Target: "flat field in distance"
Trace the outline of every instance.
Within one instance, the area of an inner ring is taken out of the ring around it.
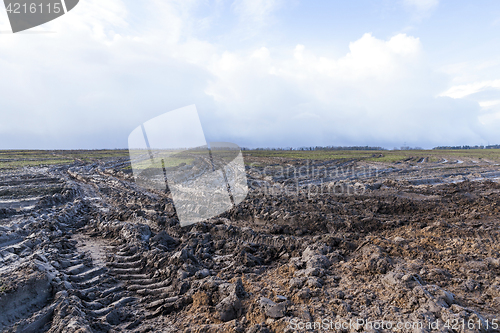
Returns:
[[[257,158],[262,162],[270,158],[269,162],[276,163],[275,158],[290,160],[299,159],[320,160],[359,160],[375,162],[387,162],[391,163],[404,162],[434,162],[459,161],[467,159],[479,162],[483,160],[500,162],[500,149],[466,149],[461,150],[315,150],[311,151],[285,150],[246,150],[242,152],[247,165]],[[104,162],[119,159],[128,159],[129,155],[128,149],[119,149],[115,150],[0,150],[0,169],[8,169],[30,166],[67,165],[76,162]]]
[[[483,160],[496,161],[500,161],[500,149],[460,149],[458,150],[318,150],[302,151],[292,150],[288,151],[284,150],[248,150],[244,151],[244,156],[265,158],[270,157],[293,159],[328,160],[339,159],[356,159],[377,162],[391,162],[412,161],[417,162],[425,159],[429,162],[436,162],[448,160],[474,159],[478,161]]]
[[[120,158],[128,158],[129,154],[127,149],[123,149],[119,150],[0,150],[0,169],[11,169],[29,166],[67,165],[77,161],[88,162],[94,162],[103,161]]]

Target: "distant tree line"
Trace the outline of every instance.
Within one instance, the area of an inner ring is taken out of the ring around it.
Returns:
[[[316,146],[314,147],[301,147],[295,148],[291,147],[277,148],[242,148],[242,150],[251,150],[272,151],[327,151],[350,150],[387,150],[381,147],[361,146]]]
[[[399,148],[396,147],[392,150],[424,150],[424,149],[420,147],[415,147],[403,146]]]
[[[344,151],[353,150],[366,150],[370,151],[383,150],[388,150],[382,147],[364,146],[313,146],[309,147],[287,147],[277,148],[273,147],[261,148],[250,148],[244,147],[240,149],[246,151],[250,150],[265,151],[337,151],[346,150]],[[500,149],[500,144],[493,145],[489,145],[485,146],[481,145],[469,146],[471,145],[455,146],[438,146],[431,149],[436,150],[444,150],[477,149]],[[405,145],[399,148],[395,148],[392,150],[425,150],[420,147],[410,147]]]
[[[485,146],[481,145],[469,146],[470,145],[456,146],[441,146],[435,147],[432,149],[439,150],[450,150],[469,149],[500,149],[500,145],[498,144],[494,145],[489,145]]]

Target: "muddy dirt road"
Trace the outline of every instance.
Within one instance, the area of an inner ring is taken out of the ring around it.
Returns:
[[[387,163],[365,162],[357,160],[312,161],[277,158],[247,157],[246,161],[250,192],[245,200],[232,210],[208,221],[180,228],[169,193],[142,189],[136,185],[123,160],[91,163],[77,162],[66,166],[32,167],[3,170],[0,174],[0,332],[286,332],[303,331],[315,324],[335,331],[334,323],[371,322],[372,326],[344,327],[345,332],[383,332],[389,330],[372,324],[378,321],[405,324],[398,332],[494,332],[500,329],[500,183],[500,167],[493,161],[465,159],[430,162],[424,159]]]

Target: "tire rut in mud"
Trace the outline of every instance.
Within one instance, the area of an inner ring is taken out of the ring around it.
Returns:
[[[499,184],[489,181],[418,185],[418,171],[401,167],[386,173],[383,179],[360,179],[366,187],[365,193],[343,195],[321,194],[312,197],[304,193],[295,196],[269,195],[255,187],[238,207],[211,220],[182,228],[178,224],[169,194],[140,189],[125,172],[108,169],[98,163],[80,165],[29,170],[15,175],[17,181],[3,181],[9,201],[24,191],[21,186],[26,181],[44,195],[33,204],[0,213],[0,304],[6,309],[0,317],[0,330],[11,332],[143,332],[190,331],[222,332],[235,330],[245,332],[284,331],[289,319],[316,320],[329,313],[342,317],[361,314],[391,320],[401,320],[422,313],[429,317],[441,319],[454,316],[486,318],[497,311],[500,300],[498,244]],[[419,174],[424,183],[435,176],[428,170]],[[407,174],[412,174],[412,182],[404,180]],[[303,178],[302,184],[318,182]],[[329,163],[331,169],[343,163]],[[29,172],[37,175],[31,182]],[[452,178],[451,171],[446,171],[446,177]],[[287,180],[280,176],[272,181]],[[460,169],[460,177],[468,172]]]

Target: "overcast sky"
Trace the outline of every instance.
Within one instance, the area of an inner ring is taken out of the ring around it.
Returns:
[[[24,33],[12,34],[4,7],[0,8],[0,148],[127,148],[127,136],[140,124],[165,112],[193,104],[197,106],[207,141],[228,141],[247,147],[367,145],[391,148],[406,145],[430,148],[439,145],[489,144],[500,143],[500,1],[425,0],[292,1],[276,0],[81,0],[77,7],[62,17]]]

